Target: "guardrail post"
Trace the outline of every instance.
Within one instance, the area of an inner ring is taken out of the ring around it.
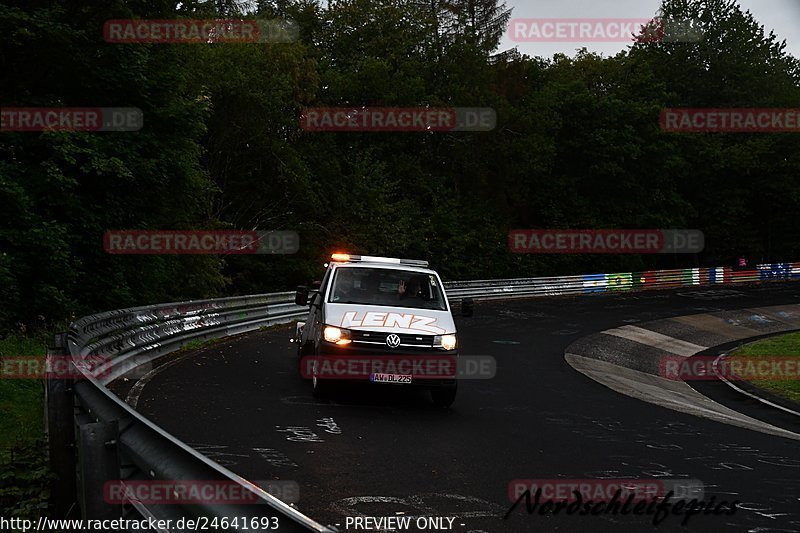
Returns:
[[[83,519],[113,519],[122,517],[122,508],[120,504],[111,504],[106,502],[104,496],[106,482],[120,480],[120,464],[118,452],[119,433],[117,421],[103,422],[94,422],[89,420],[84,416],[80,416],[77,421],[76,433],[77,433],[79,463],[79,493],[78,497]]]
[[[51,482],[50,493],[50,508],[55,518],[65,518],[76,501],[76,467],[75,448],[73,379],[58,379],[51,374],[46,376],[45,387],[45,431],[48,443],[50,468],[57,478]],[[55,335],[55,345],[47,350],[47,357],[68,358],[66,346],[66,332]]]

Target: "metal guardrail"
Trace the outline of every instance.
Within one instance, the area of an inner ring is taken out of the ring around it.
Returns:
[[[281,293],[154,305],[113,311],[83,317],[71,325],[68,333],[57,343],[66,348],[81,379],[75,380],[50,379],[47,384],[48,430],[53,468],[60,479],[56,489],[62,501],[78,501],[82,517],[101,519],[153,517],[160,520],[198,517],[239,518],[239,526],[227,529],[253,530],[251,519],[277,517],[280,531],[331,531],[258,486],[206,457],[138,413],[105,386],[113,380],[132,371],[146,371],[153,360],[192,342],[238,334],[294,319],[307,309],[294,305],[294,293]],[[236,505],[208,503],[146,505],[136,500],[124,505],[111,505],[103,498],[106,482],[153,480],[220,482],[239,486],[253,495],[254,503]],[[164,531],[182,531],[173,527]]]
[[[52,464],[59,478],[55,491],[59,501],[79,501],[83,518],[212,516],[278,517],[283,531],[323,531],[330,530],[188,446],[141,415],[105,387],[110,382],[133,371],[146,372],[153,360],[192,342],[238,334],[303,317],[308,309],[294,305],[294,292],[279,293],[163,304],[112,311],[83,317],[72,324],[60,344],[68,353],[84,378],[75,381],[51,379],[47,385],[48,429]],[[523,298],[705,286],[777,280],[800,279],[800,263],[781,263],[740,270],[728,267],[683,269],[557,277],[449,282],[444,285],[451,302],[466,298],[491,299]],[[107,481],[125,479],[178,480],[217,480],[234,482],[252,492],[258,499],[259,505],[231,506],[211,505],[168,505],[148,506],[138,502],[116,507],[103,502],[101,488]],[[88,363],[95,356],[109,359],[111,364],[97,376]]]
[[[484,299],[498,299],[590,294],[606,292],[626,292],[710,285],[749,283],[773,280],[800,279],[800,263],[759,264],[754,268],[739,269],[728,267],[676,269],[550,277],[497,280],[480,280],[445,283],[448,297],[452,300],[468,297]]]
[[[101,380],[104,385],[134,369],[142,366],[163,355],[171,352],[190,342],[222,337],[254,330],[265,326],[288,321],[307,313],[307,309],[294,305],[294,292],[279,293],[164,304],[113,311],[84,317],[73,323],[69,331],[70,352],[73,356],[83,359],[88,356],[101,355],[111,360],[111,369]]]

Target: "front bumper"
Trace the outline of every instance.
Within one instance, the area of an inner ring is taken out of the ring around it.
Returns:
[[[364,346],[353,343],[342,346],[322,342],[317,355],[309,357],[304,363],[311,373],[315,372],[312,368],[314,363],[318,364],[317,378],[334,381],[369,383],[376,385],[393,385],[414,388],[433,388],[455,386],[458,374],[458,350],[446,350],[434,348],[401,348],[395,349],[377,347],[372,345]],[[376,373],[412,375],[412,383],[375,383],[371,377]]]

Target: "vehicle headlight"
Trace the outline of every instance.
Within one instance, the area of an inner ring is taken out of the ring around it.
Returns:
[[[325,341],[339,345],[343,345],[351,343],[350,334],[349,330],[339,328],[331,326],[325,326],[323,332],[323,336]]]
[[[456,335],[453,334],[449,335],[445,335],[441,336],[441,340],[440,343],[442,347],[446,350],[451,350],[455,349],[457,343],[456,340]]]

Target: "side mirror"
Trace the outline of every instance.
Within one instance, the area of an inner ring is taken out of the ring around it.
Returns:
[[[472,317],[474,313],[474,302],[472,298],[467,297],[462,299],[461,304],[461,312],[463,317]]]
[[[315,291],[319,291],[321,287],[322,283],[321,281],[315,281],[312,283],[311,290]]]
[[[299,306],[308,306],[308,300],[309,292],[307,286],[298,286],[296,290],[295,300],[295,304]]]

